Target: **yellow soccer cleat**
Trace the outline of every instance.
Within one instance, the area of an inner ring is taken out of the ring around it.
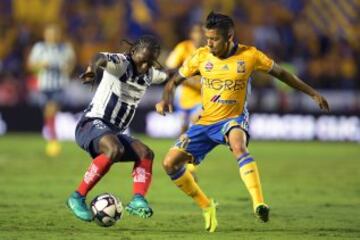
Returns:
[[[52,140],[47,143],[45,151],[46,151],[46,155],[50,157],[55,157],[59,155],[61,151],[61,146],[59,142],[55,140]]]
[[[212,199],[210,199],[210,206],[204,209],[203,210],[203,214],[205,222],[205,229],[210,232],[215,232],[216,229],[218,224],[216,217],[216,211],[217,203]]]

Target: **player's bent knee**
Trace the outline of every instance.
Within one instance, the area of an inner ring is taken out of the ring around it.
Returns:
[[[162,165],[164,169],[168,174],[173,172],[174,170],[174,163],[173,159],[169,158],[170,157],[165,157],[165,158],[162,163]]]
[[[231,146],[232,152],[236,155],[241,155],[247,152],[247,147],[243,144],[235,144]]]
[[[153,160],[155,155],[154,153],[150,148],[146,147],[144,151],[142,153],[140,157],[142,158],[140,159],[147,159],[152,161]]]
[[[189,157],[183,153],[175,150],[171,150],[166,156],[162,163],[164,170],[169,174],[171,174],[175,172],[185,165],[185,163],[189,161]]]

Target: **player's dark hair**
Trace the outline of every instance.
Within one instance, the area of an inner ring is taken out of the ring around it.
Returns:
[[[160,44],[156,38],[154,36],[150,35],[145,35],[141,37],[136,41],[135,42],[131,50],[135,50],[143,48],[147,48],[157,56],[160,54]]]
[[[207,29],[218,29],[222,34],[225,38],[227,38],[231,30],[233,30],[234,26],[234,22],[233,21],[229,16],[218,13],[216,13],[212,11],[212,13],[211,11],[207,17],[205,25]]]
[[[161,50],[160,44],[158,41],[154,36],[150,35],[144,35],[141,37],[133,43],[125,39],[122,40],[122,42],[124,42],[131,46],[127,53],[130,54],[139,49],[141,49],[145,48],[152,52],[155,55],[153,56],[157,56],[160,54],[160,50]],[[156,63],[162,67],[161,64],[159,64],[156,60]]]

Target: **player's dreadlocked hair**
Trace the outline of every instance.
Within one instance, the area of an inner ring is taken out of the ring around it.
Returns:
[[[124,42],[130,45],[130,49],[128,49],[127,53],[132,53],[132,52],[142,48],[146,48],[148,49],[155,54],[159,55],[158,54],[160,53],[160,45],[156,38],[151,35],[145,35],[141,37],[133,43],[125,39],[124,39],[120,42]]]
[[[234,22],[233,21],[229,16],[218,13],[214,13],[212,10],[207,17],[206,22],[206,28],[209,29],[216,29],[220,30],[220,31],[225,38],[227,38],[231,30],[233,30],[234,26]]]
[[[160,50],[161,50],[160,44],[156,38],[154,36],[150,35],[144,35],[141,37],[133,43],[125,39],[122,40],[122,42],[124,42],[130,45],[130,49],[128,49],[127,53],[130,54],[139,49],[145,48],[152,52],[155,55],[153,56],[157,56],[160,54]],[[156,61],[157,64],[162,68],[161,64]]]

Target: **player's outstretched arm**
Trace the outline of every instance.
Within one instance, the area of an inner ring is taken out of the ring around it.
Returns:
[[[173,110],[173,104],[172,106],[174,95],[174,91],[176,87],[177,86],[187,79],[183,77],[178,73],[175,73],[171,78],[166,84],[164,88],[163,93],[162,100],[158,103],[157,103],[155,107],[157,112],[162,115],[164,116],[166,112],[170,112],[170,114]]]
[[[269,74],[275,77],[281,81],[294,88],[295,89],[299,90],[308,95],[319,105],[320,109],[327,111],[329,111],[330,110],[329,105],[325,97],[324,97],[318,92],[295,75],[289,72],[280,66],[278,64],[274,63],[273,67],[270,71]]]
[[[107,58],[104,54],[98,53],[93,57],[93,58],[90,63],[85,72],[80,75],[80,79],[81,79],[83,84],[93,83],[96,79],[96,72],[101,66],[101,68],[105,68],[107,64]]]

